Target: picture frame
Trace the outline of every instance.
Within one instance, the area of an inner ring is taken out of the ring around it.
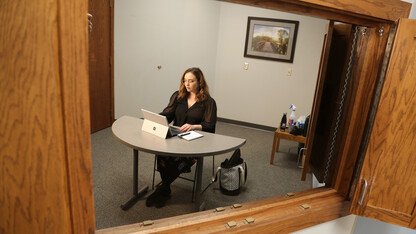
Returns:
[[[254,58],[279,61],[284,62],[293,63],[298,28],[299,26],[299,21],[276,19],[253,17],[248,17],[246,36],[244,55],[244,57],[250,57]]]

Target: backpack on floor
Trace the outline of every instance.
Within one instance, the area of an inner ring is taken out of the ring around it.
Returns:
[[[231,158],[226,160],[222,162],[220,167],[218,167],[216,172],[214,182],[219,176],[219,183],[220,189],[223,194],[230,195],[239,195],[241,187],[245,184],[247,177],[247,166],[245,161],[241,157],[241,153],[239,148],[233,154]]]

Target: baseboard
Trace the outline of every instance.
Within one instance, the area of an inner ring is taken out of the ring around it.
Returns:
[[[263,125],[257,124],[241,121],[240,121],[229,119],[218,117],[217,120],[223,122],[232,124],[239,125],[246,127],[254,128],[268,131],[272,131],[272,132],[276,131],[277,128]]]

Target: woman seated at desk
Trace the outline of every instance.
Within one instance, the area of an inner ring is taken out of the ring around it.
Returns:
[[[159,114],[166,116],[169,122],[173,121],[173,125],[179,126],[181,131],[199,130],[214,133],[217,119],[217,109],[215,100],[209,95],[208,87],[203,74],[199,68],[188,68],[183,74],[180,81],[179,91],[174,92],[171,97],[168,106]],[[171,193],[170,185],[181,173],[190,172],[192,165],[196,163],[196,158],[182,157],[157,156],[157,169],[160,173],[162,183],[146,200],[146,206],[150,206],[163,207]]]

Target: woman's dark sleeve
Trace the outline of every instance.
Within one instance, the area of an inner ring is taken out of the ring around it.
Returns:
[[[203,119],[201,124],[202,126],[202,131],[210,132],[215,133],[215,130],[217,118],[217,108],[215,100],[213,98],[209,98],[206,102],[206,106],[204,115],[204,119]]]
[[[177,99],[179,92],[177,91],[173,93],[168,104],[160,114],[166,116],[168,120],[169,123],[173,121],[175,117],[175,112],[177,105]]]

